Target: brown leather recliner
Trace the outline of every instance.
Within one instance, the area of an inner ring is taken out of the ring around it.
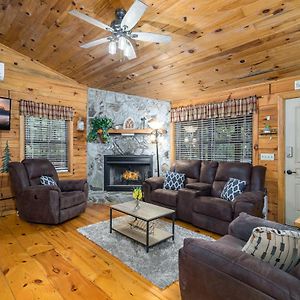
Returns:
[[[33,223],[58,224],[70,219],[84,212],[87,204],[88,187],[86,180],[59,180],[57,173],[51,162],[46,159],[26,159],[21,162],[11,162],[9,165],[9,172],[11,179],[12,186],[16,199],[16,206],[20,217],[25,220]],[[42,175],[52,177],[56,182],[58,186],[44,185],[40,185],[40,178]]]

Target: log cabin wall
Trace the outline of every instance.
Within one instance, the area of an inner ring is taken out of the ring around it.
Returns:
[[[284,156],[285,158],[284,141],[285,137],[284,130],[284,100],[289,98],[300,97],[300,91],[294,91],[294,81],[300,79],[300,76],[296,77],[292,77],[288,79],[280,81],[275,81],[271,83],[257,85],[216,94],[199,99],[193,100],[189,100],[173,101],[172,107],[214,102],[226,100],[229,96],[232,98],[239,98],[251,95],[263,96],[258,101],[258,112],[254,115],[253,126],[253,164],[266,166],[267,170],[266,179],[266,186],[268,193],[268,219],[278,221],[284,223],[285,192],[284,187]],[[276,129],[278,133],[274,135],[261,135],[260,133],[267,121],[270,125],[272,129]],[[264,161],[260,160],[260,153],[275,153],[275,161]],[[171,137],[171,160],[175,159],[174,133]],[[270,122],[265,120],[266,116],[271,116]]]
[[[9,97],[12,99],[11,131],[0,131],[0,154],[1,158],[7,140],[10,148],[12,161],[20,161],[20,131],[19,100],[22,99],[59,105],[73,106],[75,113],[73,123],[73,147],[70,151],[70,158],[72,161],[72,169],[69,173],[60,175],[60,177],[86,178],[86,132],[78,132],[75,127],[79,116],[86,120],[87,92],[87,87],[72,80],[9,48],[0,43],[0,61],[5,63],[5,76],[4,81],[0,81],[0,96]],[[13,194],[11,190],[8,174],[0,174],[0,215],[8,213],[16,207],[12,198]],[[0,160],[0,167],[2,163]]]

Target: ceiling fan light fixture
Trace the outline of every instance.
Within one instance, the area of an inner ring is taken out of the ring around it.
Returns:
[[[118,41],[118,47],[120,50],[124,50],[126,46],[127,39],[123,36],[121,36]]]
[[[109,44],[109,54],[114,55],[116,54],[117,50],[117,46],[115,41],[111,41]]]

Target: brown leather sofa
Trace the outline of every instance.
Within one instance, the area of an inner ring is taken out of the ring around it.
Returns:
[[[242,213],[229,225],[229,234],[216,241],[207,241],[200,239],[185,239],[183,248],[179,249],[179,281],[182,299],[185,300],[198,300],[202,299],[217,300],[222,299],[235,300],[246,299],[265,300],[275,299],[279,300],[300,300],[300,263],[289,273],[284,271],[241,251],[242,248],[246,243],[255,227],[263,226],[278,229],[290,229],[290,227]]]
[[[186,174],[186,179],[185,188],[176,191],[172,190],[163,189],[164,177],[154,177],[146,179],[143,184],[144,198],[146,202],[174,209],[176,210],[177,219],[188,222],[198,227],[224,235],[227,234],[229,224],[234,219],[242,212],[261,217],[264,200],[264,189],[266,167],[260,166],[253,166],[249,163],[229,162],[203,161],[197,160],[177,160],[170,170]],[[231,202],[220,198],[223,188],[230,177],[245,180],[247,184],[245,192],[238,196]]]
[[[16,206],[20,217],[25,220],[33,223],[58,224],[70,219],[85,211],[87,203],[88,186],[86,180],[59,180],[57,173],[53,165],[46,159],[26,159],[21,162],[11,162],[9,165],[9,172],[12,186],[16,199]],[[40,177],[44,175],[51,177],[56,181],[57,186],[45,185],[40,185]]]

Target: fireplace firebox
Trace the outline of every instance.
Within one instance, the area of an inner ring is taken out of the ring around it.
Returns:
[[[153,176],[153,155],[104,155],[104,191],[131,191],[135,187],[141,186],[143,181],[148,178]]]

